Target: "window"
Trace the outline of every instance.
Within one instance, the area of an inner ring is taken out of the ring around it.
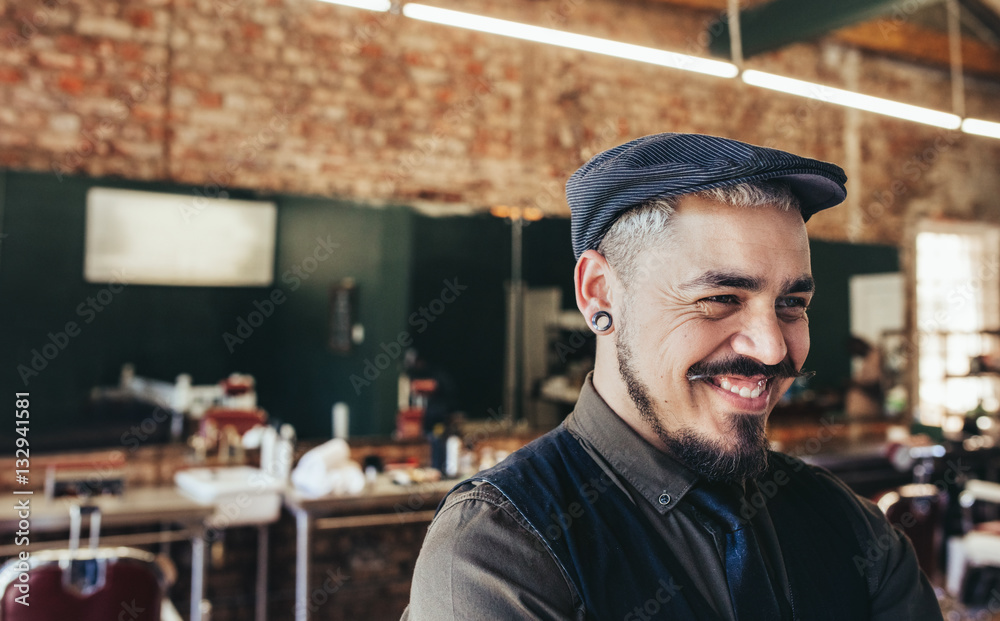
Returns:
[[[943,426],[948,430],[961,425],[961,416],[975,408],[980,401],[989,412],[1000,408],[1000,375],[978,368],[972,359],[982,356],[997,358],[1000,349],[1000,227],[978,223],[924,221],[918,228],[916,239],[916,322],[919,353],[917,369],[918,381],[918,421],[926,425]]]

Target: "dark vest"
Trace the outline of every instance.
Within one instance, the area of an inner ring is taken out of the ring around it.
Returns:
[[[568,577],[587,619],[634,621],[648,619],[717,620],[717,614],[688,579],[680,563],[650,523],[562,425],[495,466],[476,475],[469,480],[489,482],[501,491],[540,537],[539,552],[550,551]],[[795,620],[862,621],[870,617],[867,581],[853,560],[865,557],[851,521],[857,513],[842,494],[834,493],[801,461],[772,452],[768,472],[760,478],[761,491],[778,537],[789,582],[787,594]]]

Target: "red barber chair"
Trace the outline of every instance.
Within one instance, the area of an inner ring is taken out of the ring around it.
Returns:
[[[0,621],[160,621],[162,604],[166,588],[166,580],[152,553],[126,548],[98,548],[97,543],[101,517],[94,507],[73,506],[72,511],[71,532],[69,549],[32,552],[27,560],[11,559],[0,570]],[[90,547],[84,551],[78,548],[82,512],[91,514]]]

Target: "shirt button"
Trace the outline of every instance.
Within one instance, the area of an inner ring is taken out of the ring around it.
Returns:
[[[658,501],[662,505],[666,506],[671,502],[671,498],[668,493],[664,492],[659,496]]]

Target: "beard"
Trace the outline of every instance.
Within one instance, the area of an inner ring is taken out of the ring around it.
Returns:
[[[685,427],[668,434],[658,416],[648,388],[641,380],[632,364],[633,357],[629,340],[627,304],[618,325],[616,344],[619,371],[628,393],[639,413],[641,419],[665,445],[672,456],[689,468],[710,481],[737,484],[756,477],[766,471],[769,445],[765,432],[763,416],[733,413],[728,416],[726,442],[711,439],[689,427]]]

